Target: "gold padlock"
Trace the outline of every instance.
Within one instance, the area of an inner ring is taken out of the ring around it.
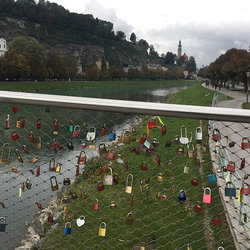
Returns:
[[[132,193],[133,179],[133,175],[131,174],[130,173],[127,177],[126,181],[126,185],[125,192],[131,194]],[[129,177],[131,177],[131,180],[130,185],[128,184],[129,180]]]
[[[190,243],[187,245],[187,250],[192,250],[192,247]]]
[[[146,248],[146,243],[145,242],[141,242],[140,250],[145,250]]]
[[[41,158],[38,156],[36,156],[31,159],[31,163],[35,163]]]
[[[89,147],[90,150],[95,150],[95,145],[94,144],[90,144]]]
[[[10,145],[9,143],[5,143],[2,147],[2,154],[0,160],[0,164],[10,164],[10,158],[11,160],[10,156],[10,152],[11,150]],[[5,151],[5,148],[9,148],[7,150],[6,149],[7,153]]]
[[[34,146],[36,150],[41,150],[42,146],[42,142],[41,137],[40,138],[39,136],[35,138],[34,141]]]
[[[104,237],[106,234],[106,223],[105,222],[101,222],[99,229],[98,235]]]
[[[206,144],[204,144],[202,148],[203,152],[206,152],[207,150]]]
[[[110,208],[112,209],[117,207],[117,205],[115,201],[111,201],[110,204]]]
[[[163,178],[162,173],[159,173],[157,176],[157,178],[159,182],[163,182]]]
[[[62,164],[58,162],[56,166],[55,172],[58,172],[59,173],[61,169],[61,166]]]

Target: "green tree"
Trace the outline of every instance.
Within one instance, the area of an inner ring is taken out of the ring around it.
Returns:
[[[136,36],[133,32],[130,37],[130,41],[134,44],[136,43]]]
[[[176,55],[171,52],[167,52],[166,56],[165,57],[165,61],[164,59],[165,64],[170,65],[174,65],[175,61],[175,57]]]
[[[176,61],[178,66],[182,66],[184,64],[185,60],[186,59],[182,56],[179,57],[179,59],[178,57]]]
[[[141,39],[140,41],[139,39],[138,45],[142,50],[145,54],[148,54],[147,49],[148,51],[149,45],[146,40]]]
[[[189,73],[194,72],[196,72],[196,65],[195,58],[192,56],[190,56],[189,60],[188,60],[184,63],[186,64],[185,69],[188,70]]]

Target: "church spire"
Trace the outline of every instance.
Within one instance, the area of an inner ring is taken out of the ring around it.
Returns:
[[[177,53],[177,58],[179,58],[182,54],[182,49],[181,40],[179,40],[179,43]]]

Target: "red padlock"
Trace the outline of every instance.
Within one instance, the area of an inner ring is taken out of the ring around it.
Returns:
[[[105,125],[106,124],[104,124],[101,131],[102,136],[104,136],[106,134]]]
[[[134,150],[135,154],[140,155],[140,152],[138,148],[135,148]]]
[[[92,204],[92,210],[98,211],[99,209],[98,198],[97,200],[96,198],[95,203]]]
[[[36,166],[36,170],[37,168],[36,172],[36,176],[37,178],[40,174],[40,166]]]
[[[39,129],[41,128],[41,120],[42,119],[38,118],[36,124],[36,128]]]
[[[207,187],[204,189],[203,198],[203,203],[211,203],[211,189]],[[208,194],[206,193],[207,189],[209,193]]]
[[[245,183],[241,190],[241,194],[245,195],[249,195],[250,193],[250,191],[249,184]],[[248,187],[245,187],[246,186]]]
[[[56,130],[57,131],[59,127],[59,125],[57,119],[54,119],[54,130]]]
[[[213,131],[212,138],[214,141],[218,141],[221,140],[221,135],[219,130],[218,129],[214,129]]]
[[[98,192],[100,192],[104,190],[105,188],[102,181],[99,181],[98,184],[97,188]]]
[[[141,144],[145,144],[143,143],[145,142],[147,138],[147,134],[145,133],[144,132],[140,138],[140,140],[139,140]]]
[[[29,152],[26,147],[27,146],[23,145],[23,149],[25,154],[29,154]]]
[[[193,179],[191,181],[191,185],[196,186],[198,185],[198,178],[197,177],[193,177]]]
[[[54,217],[50,214],[49,213],[48,220],[49,223],[53,223],[54,222],[53,218]]]
[[[114,160],[115,158],[115,154],[113,152],[109,152],[108,155],[108,159]]]
[[[20,137],[18,133],[17,134],[16,130],[12,130],[11,135],[12,140],[18,140]]]
[[[100,165],[99,174],[101,174],[103,173],[103,165],[102,164]]]
[[[220,216],[216,215],[217,216],[214,216],[212,220],[214,225],[219,226],[217,225],[221,225],[221,221]]]
[[[157,155],[157,163],[160,167],[161,164],[160,155]]]
[[[57,143],[55,138],[53,142],[53,150],[56,151],[57,147]]]
[[[79,165],[77,165],[76,168],[76,174],[75,175],[76,177],[79,176]]]
[[[162,127],[162,129],[161,134],[164,135],[166,134],[166,128],[164,124]]]
[[[235,172],[235,167],[236,169],[235,163],[232,161],[231,161],[227,164],[227,168],[226,169],[231,172]]]
[[[241,161],[240,170],[242,170],[245,166],[245,158],[242,158]]]
[[[113,181],[116,185],[117,184],[119,183],[119,179],[117,174],[115,172],[113,175]]]
[[[134,195],[132,195],[130,203],[131,207],[134,205]]]
[[[155,122],[154,120],[149,120],[151,121],[148,121],[147,125],[148,129],[155,128],[156,127]]]
[[[148,171],[148,168],[146,163],[144,162],[142,162],[141,166],[141,170],[146,171]]]
[[[29,136],[29,140],[30,142],[34,142],[34,135],[32,131],[30,131]]]
[[[62,145],[58,145],[58,149],[61,150],[65,149],[64,148],[64,146]]]
[[[17,107],[16,105],[12,107],[12,112],[15,113],[18,111],[18,105]]]
[[[200,202],[196,202],[198,203],[194,206],[194,210],[199,213],[202,211],[202,204],[201,206]]]
[[[250,143],[249,138],[245,137],[243,138],[242,139],[241,148],[244,149],[249,149],[250,147]]]

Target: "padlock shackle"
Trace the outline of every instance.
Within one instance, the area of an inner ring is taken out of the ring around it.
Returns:
[[[132,186],[133,184],[133,175],[131,174],[130,173],[127,177],[126,182],[126,186]],[[131,176],[131,180],[130,185],[128,185],[129,179],[130,175]]]
[[[96,128],[92,126],[92,128],[91,126],[88,130],[88,132],[92,133],[96,133]]]
[[[69,226],[70,229],[71,227],[71,223],[70,222],[66,222],[65,224],[65,228],[67,228],[69,228],[66,226],[70,225]]]
[[[57,186],[57,181],[56,176],[51,176],[50,179],[51,187],[53,185],[52,180],[53,179],[55,179],[55,183]]]
[[[19,116],[17,120],[18,121],[22,121],[20,120],[24,121],[25,121],[25,120],[24,116]]]
[[[103,224],[104,225],[104,229],[106,229],[106,223],[105,222],[101,222],[100,227],[101,229]]]
[[[242,140],[243,143],[243,140],[247,140],[247,142],[250,142],[249,138],[247,137],[243,137]]]
[[[4,158],[4,151],[5,147],[9,146],[7,147],[9,147],[8,154],[8,158],[10,158],[11,146],[9,143],[5,143],[4,145],[3,143],[2,150],[2,158]]]
[[[127,218],[131,216],[132,218],[133,216],[132,211],[131,213],[130,211],[127,215]]]
[[[183,125],[180,127],[181,137],[183,137],[183,134],[184,134],[185,138],[187,138],[187,127],[185,125]],[[184,133],[183,133],[184,132]]]
[[[99,203],[98,199],[95,199],[94,205],[95,204],[99,204],[98,201]],[[98,184],[99,184],[99,183],[98,182]]]
[[[51,164],[53,160],[53,168],[55,168],[56,162],[54,158],[50,158],[49,165],[50,169],[51,168]]]
[[[82,130],[80,129],[80,125],[75,125],[74,130],[75,132],[78,131]],[[77,129],[78,129],[79,130],[77,130]]]
[[[82,215],[78,218],[81,219],[83,218],[85,221],[85,216]]]
[[[6,226],[6,218],[4,217],[0,217],[0,222],[3,221],[5,222],[3,223],[0,224],[5,224]]]
[[[211,195],[211,189],[209,187],[205,187],[207,188],[204,188],[204,194],[206,194],[206,190],[208,190],[210,195]]]

